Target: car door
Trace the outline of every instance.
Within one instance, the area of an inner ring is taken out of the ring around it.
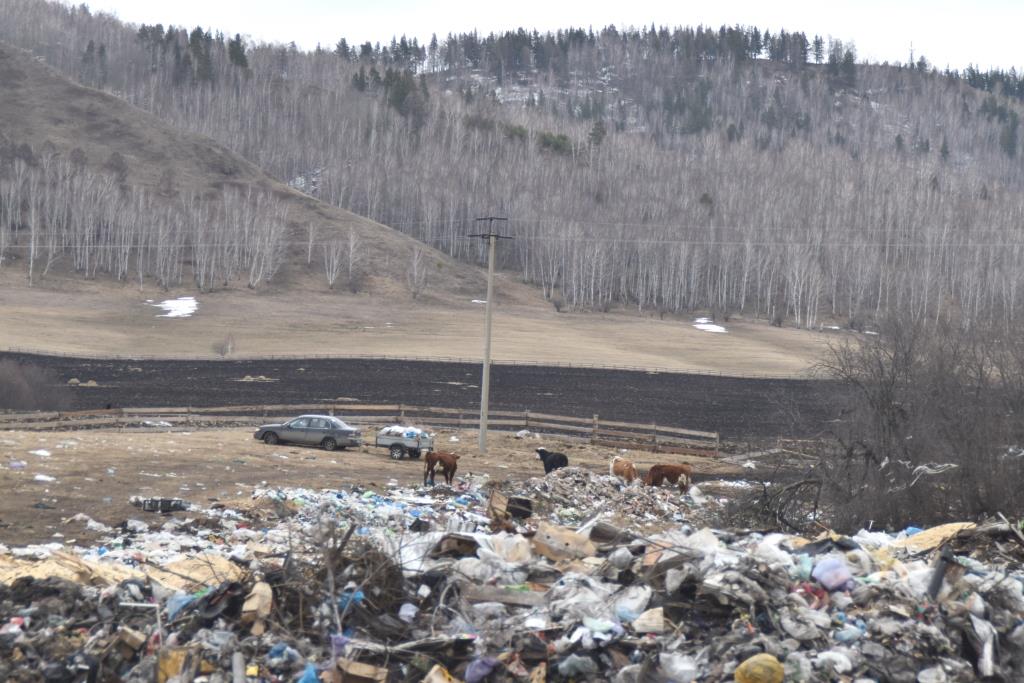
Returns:
[[[305,443],[306,433],[308,428],[309,418],[298,418],[285,424],[281,439],[293,443]]]
[[[322,418],[311,418],[307,432],[307,443],[314,445],[319,445],[330,432],[330,425],[328,421]]]

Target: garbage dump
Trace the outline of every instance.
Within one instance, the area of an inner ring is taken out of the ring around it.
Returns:
[[[469,476],[452,488],[258,489],[247,499],[108,527],[79,514],[66,523],[106,529],[103,541],[88,548],[50,544],[7,549],[0,552],[0,679],[14,681],[185,681],[416,682],[665,681],[908,681],[1021,680],[1024,675],[1024,534],[1007,520],[887,533],[873,531],[808,538],[755,530],[717,529],[703,523],[713,502],[707,495],[624,484],[614,478],[567,467],[541,479],[501,483]]]

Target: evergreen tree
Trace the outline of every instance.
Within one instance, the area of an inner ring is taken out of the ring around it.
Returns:
[[[81,59],[81,64],[82,80],[88,83],[93,83],[95,79],[95,72],[96,50],[94,40],[89,41]]]
[[[368,81],[364,65],[360,66],[359,70],[353,77],[352,82],[354,87],[361,92],[366,92],[368,85]]]
[[[816,35],[813,41],[813,52],[815,63],[821,64],[824,58],[824,41],[820,35]]]
[[[244,44],[239,34],[236,34],[234,38],[228,41],[228,48],[229,60],[232,65],[242,68],[248,68],[248,62]]]
[[[334,54],[338,57],[346,60],[349,60],[351,56],[349,47],[345,38],[341,38],[336,44]]]
[[[843,54],[842,62],[840,68],[842,82],[844,87],[851,88],[855,87],[856,81],[856,69],[855,56],[852,50],[848,49]]]
[[[1018,143],[1018,128],[1019,120],[1017,112],[1010,112],[1000,132],[999,139],[1000,147],[1007,157],[1013,158],[1016,156]]]

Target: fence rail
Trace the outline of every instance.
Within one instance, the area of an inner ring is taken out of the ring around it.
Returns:
[[[63,430],[113,428],[137,430],[154,429],[193,429],[205,426],[257,425],[269,422],[284,421],[304,412],[331,414],[359,426],[382,426],[391,424],[441,426],[449,428],[479,429],[479,415],[476,408],[462,409],[389,404],[321,403],[229,406],[196,408],[184,407],[134,408],[61,412],[17,412],[0,413],[0,430]],[[567,436],[614,448],[627,448],[718,457],[721,440],[717,432],[692,430],[656,425],[603,420],[597,415],[586,418],[528,411],[492,411],[489,425],[501,431],[527,430]]]

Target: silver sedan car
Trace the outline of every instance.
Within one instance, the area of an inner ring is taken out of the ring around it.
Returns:
[[[327,415],[303,415],[284,423],[263,425],[254,434],[254,438],[267,444],[288,443],[317,446],[329,451],[341,448],[361,446],[362,442],[360,431],[335,417]]]

